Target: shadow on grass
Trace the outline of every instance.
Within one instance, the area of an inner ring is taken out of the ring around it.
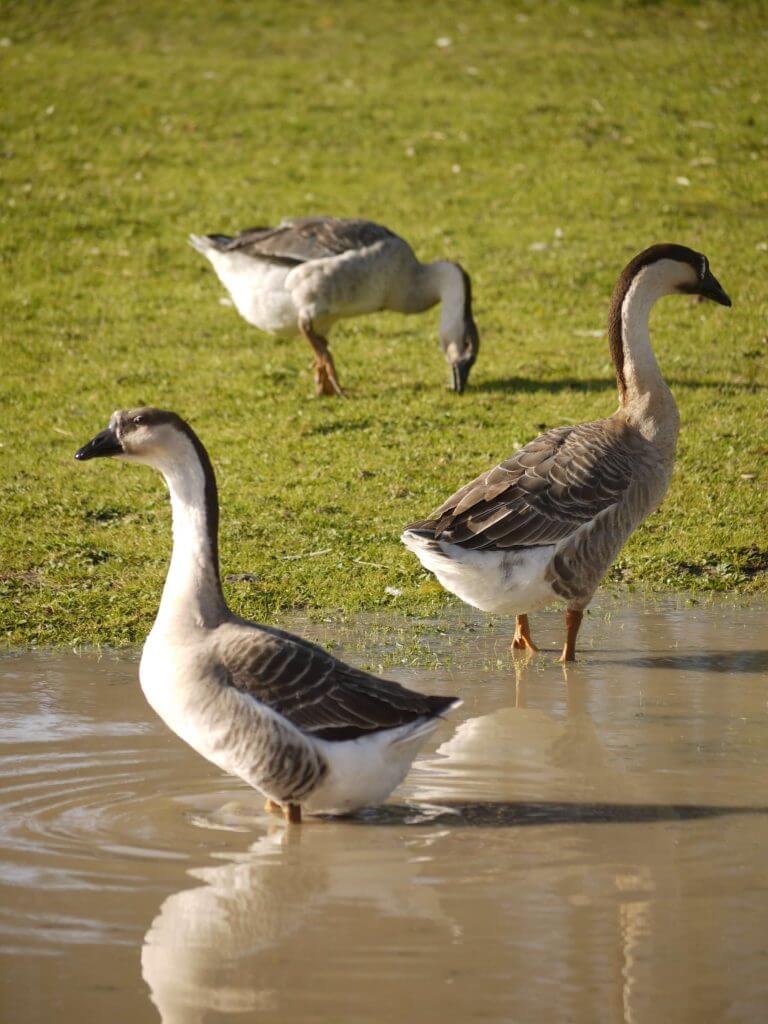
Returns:
[[[371,420],[366,418],[354,421],[339,421],[312,427],[303,431],[301,436],[322,436],[339,433],[351,432],[370,429],[371,425]]]
[[[563,377],[556,380],[540,380],[522,377],[511,377],[486,380],[478,383],[474,388],[470,382],[467,390],[475,390],[481,393],[510,392],[516,393],[520,392],[529,393],[542,392],[557,393],[568,390],[578,392],[588,392],[615,391],[616,386],[613,380],[602,378],[577,379],[572,377]]]
[[[665,822],[681,822],[713,818],[736,814],[768,814],[768,807],[738,806],[590,803],[532,802],[475,802],[445,801],[438,804],[386,805],[361,812],[346,819],[332,819],[355,825],[395,826],[434,825],[462,828],[467,827],[505,828],[531,826],[588,824],[641,824]]]
[[[521,377],[498,378],[483,381],[474,386],[470,383],[467,390],[474,390],[480,393],[496,393],[500,392],[523,393],[534,393],[538,392],[555,393],[566,391],[589,393],[605,391],[615,391],[616,387],[614,380],[603,378],[593,378],[579,379],[568,376],[553,380],[544,380]],[[667,378],[667,383],[671,388],[710,389],[754,392],[768,390],[768,385],[743,382],[701,381],[672,378]]]

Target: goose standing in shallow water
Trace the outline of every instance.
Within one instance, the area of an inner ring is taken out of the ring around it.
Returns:
[[[401,538],[446,589],[480,610],[517,615],[513,648],[536,650],[530,635],[527,613],[557,600],[565,602],[567,635],[561,661],[574,660],[576,638],[583,614],[601,580],[629,536],[662,499],[669,485],[679,427],[678,407],[662,377],[651,347],[648,328],[649,311],[659,297],[677,292],[700,295],[730,307],[730,299],[710,271],[706,257],[681,245],[665,244],[650,247],[630,261],[615,286],[609,313],[609,346],[617,377],[619,409],[607,419],[548,430],[504,461],[457,491],[428,518],[407,528]]]
[[[453,697],[425,696],[342,663],[322,648],[280,629],[257,625],[235,616],[227,607],[220,582],[218,555],[218,500],[214,473],[205,449],[189,425],[172,412],[147,408],[113,413],[108,427],[75,454],[80,461],[106,455],[148,465],[162,472],[171,494],[174,550],[157,617],[144,647],[140,667],[141,685],[148,702],[173,731],[207,759],[265,793],[269,809],[282,808],[289,821],[301,821],[301,807],[311,813],[346,813],[383,801],[404,778],[420,746],[447,711],[461,703]]]
[[[233,237],[217,234],[205,236],[190,235],[190,244],[208,258],[243,319],[269,334],[286,337],[301,333],[311,345],[315,359],[316,393],[343,395],[325,335],[337,320],[387,309],[405,314],[422,312],[441,302],[440,343],[451,370],[453,391],[462,393],[479,348],[479,335],[472,315],[470,278],[460,265],[444,260],[422,265],[407,242],[383,226],[364,220],[313,217],[285,220],[275,228],[250,228]]]

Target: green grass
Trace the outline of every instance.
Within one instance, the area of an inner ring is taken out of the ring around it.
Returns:
[[[247,616],[267,619],[286,609],[435,611],[445,598],[396,538],[402,525],[429,512],[451,490],[548,426],[609,414],[616,402],[603,327],[612,284],[628,256],[656,240],[678,241],[702,249],[734,301],[733,310],[669,298],[654,312],[653,341],[684,418],[678,464],[668,499],[625,548],[612,578],[660,588],[766,590],[768,557],[766,437],[768,298],[768,10],[764,4],[408,3],[112,3],[29,2],[3,5],[3,271],[0,385],[1,620],[9,644],[132,643],[146,632],[154,615],[171,545],[168,502],[159,476],[121,464],[75,464],[72,452],[105,425],[112,409],[150,403],[175,409],[192,422],[211,452],[221,482],[223,572],[257,574],[258,581],[227,584],[231,605]],[[446,391],[447,372],[436,344],[437,311],[413,318],[380,315],[337,326],[331,343],[350,401],[312,400],[308,345],[263,337],[217,300],[223,293],[208,265],[184,242],[188,231],[227,230],[313,212],[368,216],[405,235],[423,259],[458,258],[473,276],[482,347],[467,393],[459,399]]]

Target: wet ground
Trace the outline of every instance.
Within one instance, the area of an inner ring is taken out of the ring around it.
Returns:
[[[263,814],[259,797],[191,753],[154,718],[138,689],[136,657],[55,654],[13,655],[0,661],[0,882],[0,1020],[7,1023],[276,1021],[292,1024],[388,1022],[611,1022],[764,1021],[768,1016],[768,628],[765,605],[720,601],[692,606],[680,598],[652,603],[604,598],[584,625],[582,659],[565,673],[552,656],[562,637],[559,613],[533,616],[534,636],[549,652],[529,660],[508,654],[509,624],[456,610],[439,622],[418,623],[380,617],[349,625],[294,620],[291,625],[364,663],[421,689],[462,695],[466,703],[440,730],[389,805],[350,821],[309,821],[294,830]]]

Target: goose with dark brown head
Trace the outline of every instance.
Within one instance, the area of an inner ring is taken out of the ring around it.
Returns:
[[[453,494],[429,518],[407,527],[401,538],[449,592],[481,610],[518,616],[512,648],[534,650],[527,614],[555,601],[565,602],[567,634],[561,661],[574,660],[576,637],[585,608],[625,541],[662,499],[669,485],[679,428],[679,416],[673,396],[664,380],[650,344],[648,323],[651,306],[662,296],[678,293],[699,295],[730,307],[730,299],[714,277],[705,256],[681,245],[665,244],[650,247],[631,260],[618,279],[611,302],[608,327],[610,350],[617,377],[619,409],[606,419],[549,430]]]
[[[190,235],[190,244],[209,260],[244,320],[270,335],[290,337],[301,334],[311,345],[315,361],[316,394],[343,395],[326,339],[330,329],[338,320],[386,310],[407,314],[421,313],[441,302],[439,342],[451,371],[451,388],[461,394],[478,353],[479,336],[472,312],[472,293],[469,275],[456,263],[445,260],[422,264],[406,241],[388,229],[368,220],[321,217],[286,219],[276,227],[247,229],[234,236],[215,234],[204,236]]]
[[[345,664],[320,647],[286,631],[249,622],[233,614],[227,606],[220,581],[217,538],[219,509],[215,477],[207,452],[190,426],[174,413],[151,407],[113,413],[108,426],[75,454],[80,461],[104,456],[149,465],[162,473],[171,494],[174,549],[157,616],[142,653],[139,677],[146,699],[168,726],[202,756],[260,790],[268,799],[270,809],[282,808],[290,821],[300,820],[302,808],[311,813],[346,813],[383,801],[405,776],[418,750],[446,712],[461,703],[452,697],[423,695]]]

